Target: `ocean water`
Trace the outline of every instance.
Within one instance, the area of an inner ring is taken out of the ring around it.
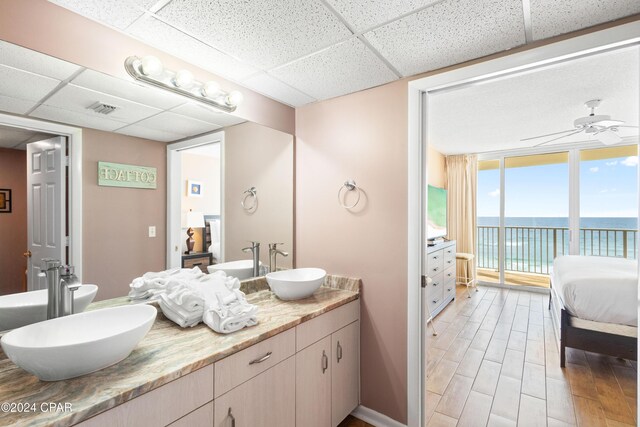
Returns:
[[[505,270],[548,274],[553,261],[556,256],[569,253],[569,241],[568,218],[546,217],[505,217]],[[625,257],[631,259],[637,258],[637,218],[594,218],[581,218],[580,227],[580,255]],[[484,268],[497,269],[499,265],[498,258],[498,217],[478,217],[478,266]]]

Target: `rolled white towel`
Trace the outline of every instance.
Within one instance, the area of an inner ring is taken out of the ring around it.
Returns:
[[[184,285],[175,289],[170,293],[160,293],[159,304],[165,316],[182,327],[194,326],[201,321],[204,307],[204,300],[200,292],[190,286]]]
[[[212,329],[219,333],[230,333],[249,326],[253,326],[257,324],[257,307],[248,303],[243,293],[238,290],[229,291],[226,279],[223,284],[218,281],[216,283],[202,283],[198,285],[204,297],[205,303],[203,315],[203,322]]]

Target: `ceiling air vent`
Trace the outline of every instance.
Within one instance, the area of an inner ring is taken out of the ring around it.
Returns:
[[[118,107],[111,105],[105,104],[100,102],[96,102],[87,108],[99,114],[107,115],[110,114],[115,111]]]

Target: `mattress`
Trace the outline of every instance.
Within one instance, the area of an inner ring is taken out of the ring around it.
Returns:
[[[555,259],[551,275],[552,286],[562,300],[564,307],[572,316],[591,321],[633,326],[637,327],[638,291],[638,270],[636,261],[619,258],[607,257],[577,256],[561,256]]]

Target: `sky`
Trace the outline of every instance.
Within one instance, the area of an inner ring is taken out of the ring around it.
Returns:
[[[580,161],[580,207],[581,217],[637,217],[637,177],[638,157],[633,157],[586,161]],[[568,163],[528,167],[508,168],[505,172],[505,217],[567,217],[569,196],[568,189]],[[500,198],[499,169],[478,171],[478,217],[499,216]]]

